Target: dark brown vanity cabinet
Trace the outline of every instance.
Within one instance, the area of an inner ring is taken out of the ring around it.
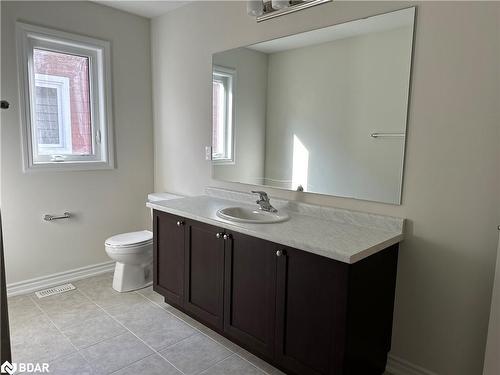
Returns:
[[[277,281],[276,274],[277,258],[276,254],[277,248],[274,243],[234,232],[227,232],[225,243],[225,287],[224,310],[224,331],[225,335],[259,355],[269,359],[274,358],[276,308],[276,285]]]
[[[167,303],[174,305],[236,343],[290,374],[331,375],[372,375],[383,374],[390,346],[398,245],[394,245],[354,264],[348,264],[260,239],[154,210],[154,290],[162,294]]]
[[[294,374],[329,375],[367,375],[384,373],[391,340],[398,248],[397,244],[353,264],[343,263],[295,249],[283,247],[283,256],[278,258],[277,275],[277,300],[275,361],[282,368]]]
[[[186,219],[185,266],[184,265],[185,280],[184,309],[199,320],[214,329],[219,330],[223,329],[223,310],[224,272],[224,243],[222,230],[213,226]]]
[[[333,262],[329,259],[291,248],[283,248],[282,255],[278,259],[277,280],[276,359],[285,368],[292,369],[299,374],[343,374],[339,370],[342,364],[342,342],[344,335],[345,312],[344,308],[346,296],[346,292],[344,288],[347,269],[345,263]]]
[[[184,303],[184,282],[185,234],[185,222],[183,218],[177,217],[160,211],[154,210],[153,219],[154,244],[153,261],[153,284],[154,290],[162,295],[168,300],[170,304],[178,307],[182,307]]]
[[[205,324],[215,329],[222,330],[223,324],[224,239],[222,231],[215,227],[159,211],[154,210],[153,217],[154,245],[153,289],[162,295],[168,303],[187,312]]]

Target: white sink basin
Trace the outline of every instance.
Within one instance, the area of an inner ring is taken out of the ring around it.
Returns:
[[[289,219],[289,217],[287,214],[278,212],[271,212],[263,211],[257,208],[255,209],[251,208],[239,207],[229,207],[217,211],[217,216],[223,219],[231,221],[249,223],[276,223],[285,221]]]

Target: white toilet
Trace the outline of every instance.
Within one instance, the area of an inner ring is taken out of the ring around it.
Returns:
[[[119,292],[127,292],[143,288],[152,284],[152,280],[153,274],[152,270],[153,256],[153,233],[147,229],[142,231],[132,232],[120,234],[110,237],[105,242],[105,249],[108,256],[116,262],[113,281],[113,289]],[[182,198],[182,196],[166,193],[153,193],[148,195],[149,202]]]
[[[110,258],[116,261],[113,282],[113,289],[119,292],[125,292],[144,288],[152,283],[153,238],[153,232],[146,230],[133,232],[121,234],[108,238],[105,243],[105,248],[106,252]]]

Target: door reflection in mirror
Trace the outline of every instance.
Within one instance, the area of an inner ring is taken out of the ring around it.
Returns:
[[[297,190],[302,185],[303,191],[308,191],[308,178],[309,156],[309,152],[298,137],[294,133],[293,140],[293,154],[292,158],[293,162],[292,177],[292,189]]]

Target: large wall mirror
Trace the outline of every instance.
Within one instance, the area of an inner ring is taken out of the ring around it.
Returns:
[[[396,204],[400,204],[401,198],[415,9],[409,8],[213,54],[213,115],[212,150],[213,178],[220,180],[259,185]]]

